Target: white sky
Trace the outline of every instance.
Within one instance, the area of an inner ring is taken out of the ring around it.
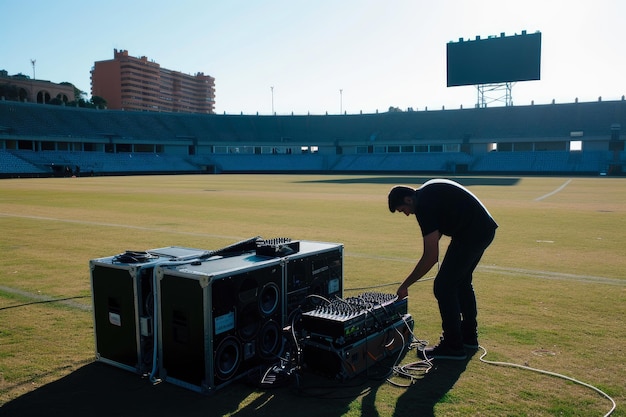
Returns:
[[[512,92],[514,105],[559,103],[578,101],[619,100],[626,94],[626,1],[620,0],[434,0],[218,0],[108,0],[99,2],[84,0],[0,0],[0,67],[12,75],[20,73],[33,77],[31,59],[35,59],[35,78],[57,82],[70,82],[90,95],[90,71],[95,61],[113,59],[113,49],[127,50],[132,57],[145,56],[168,69],[190,74],[203,72],[216,78],[216,113],[271,114],[273,98],[275,112],[279,114],[321,114],[386,112],[390,106],[414,110],[471,107],[478,101],[474,86],[446,87],[446,43],[481,36],[542,32],[541,80],[515,83]]]

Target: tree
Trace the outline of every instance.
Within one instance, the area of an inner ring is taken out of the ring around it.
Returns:
[[[74,87],[75,99],[73,102],[67,103],[67,105],[77,107],[85,108],[89,108],[106,109],[107,103],[105,99],[99,96],[93,96],[90,100],[86,100],[87,92],[82,91],[72,84],[68,82],[63,82],[59,84],[68,85]]]
[[[106,109],[107,107],[107,102],[103,97],[99,96],[92,96],[91,100],[90,100],[94,107],[98,109]]]
[[[82,99],[84,102],[83,96],[87,96],[87,93],[79,89],[73,84],[69,82],[61,82],[60,85],[71,86],[74,90],[74,95],[75,99],[72,103],[80,102]]]

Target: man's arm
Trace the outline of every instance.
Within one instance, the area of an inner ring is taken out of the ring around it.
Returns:
[[[414,269],[398,288],[397,293],[400,299],[406,298],[408,295],[408,287],[412,285],[430,271],[438,260],[439,254],[439,244],[438,244],[441,234],[437,229],[429,234],[423,237],[424,250],[422,256],[416,265]]]

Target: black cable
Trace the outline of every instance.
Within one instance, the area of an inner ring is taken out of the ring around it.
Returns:
[[[58,302],[66,301],[76,299],[86,298],[90,298],[92,296],[88,295],[90,296],[78,296],[46,300],[34,301],[26,303],[9,306],[3,307],[0,308],[0,311],[8,309],[21,307],[26,306],[37,304],[53,303]]]
[[[399,281],[398,282],[394,282],[390,283],[375,285],[376,286],[361,287],[349,288],[344,288],[344,291],[362,291],[381,288],[391,286],[393,286],[399,285],[403,282]],[[427,277],[425,278],[421,278],[420,280],[416,281],[416,283],[428,281],[433,280],[436,278],[434,277]]]

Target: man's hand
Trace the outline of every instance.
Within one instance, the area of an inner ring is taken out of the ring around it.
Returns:
[[[398,288],[397,292],[398,298],[401,300],[408,297],[408,288],[403,285],[402,285]]]

